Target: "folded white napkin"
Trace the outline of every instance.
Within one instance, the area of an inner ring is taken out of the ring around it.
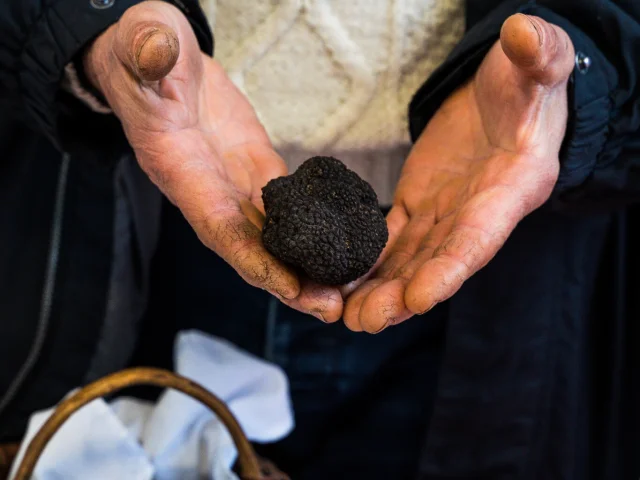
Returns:
[[[39,480],[115,480],[225,480],[238,479],[231,469],[237,454],[230,435],[220,420],[203,405],[180,392],[167,389],[155,404],[130,398],[122,398],[108,404],[102,399],[95,400],[78,411],[62,426],[47,446],[36,467],[33,478]],[[286,376],[278,367],[252,356],[221,339],[191,330],[178,334],[175,346],[176,372],[199,383],[224,401],[236,417],[249,439],[258,442],[275,441],[287,435],[294,426]],[[50,409],[33,415],[11,474],[12,480],[28,444],[54,410]]]

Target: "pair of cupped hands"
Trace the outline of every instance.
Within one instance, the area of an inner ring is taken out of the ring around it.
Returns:
[[[230,264],[249,284],[269,291],[287,305],[331,323],[342,318],[349,329],[374,333],[427,311],[452,296],[467,279],[492,259],[521,219],[548,200],[559,175],[559,153],[567,122],[567,83],[574,64],[574,50],[567,33],[537,17],[518,14],[507,19],[497,40],[473,77],[446,100],[424,130],[406,160],[387,221],[390,239],[377,264],[363,279],[341,287],[319,285],[301,277],[266,251],[260,239],[264,211],[260,191],[270,179],[287,174],[285,163],[273,147],[249,102],[230,80],[218,62],[202,53],[189,22],[180,11],[166,2],[146,1],[128,9],[119,21],[99,36],[85,52],[84,67],[90,81],[99,89],[120,121],[142,169],[184,216],[203,243]]]

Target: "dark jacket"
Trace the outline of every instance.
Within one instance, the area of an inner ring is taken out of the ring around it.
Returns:
[[[95,114],[60,87],[65,65],[80,58],[84,47],[139,0],[66,0],[51,2],[36,0],[3,0],[0,4],[0,216],[0,436],[0,441],[21,438],[30,412],[55,403],[74,385],[80,385],[126,365],[134,346],[136,325],[143,313],[148,282],[148,271],[157,236],[161,196],[136,166],[116,117]],[[204,52],[213,53],[213,39],[206,20],[196,0],[182,0],[175,3],[188,16]]]
[[[590,57],[590,68],[574,68],[569,87],[569,124],[561,155],[561,174],[551,201],[520,224],[499,254],[451,299],[445,354],[433,417],[426,437],[421,468],[423,479],[595,479],[610,480],[637,479],[640,474],[638,331],[639,256],[635,248],[638,238],[629,226],[639,221],[632,207],[640,197],[640,4],[634,0],[468,0],[466,36],[419,91],[410,105],[411,134],[415,140],[444,99],[474,72],[499,34],[503,21],[516,12],[537,15],[566,29],[579,55]]]
[[[638,338],[634,267],[640,265],[629,224],[638,189],[640,105],[637,76],[640,72],[640,4],[633,1],[561,0],[539,2],[468,0],[468,34],[418,93],[410,106],[411,133],[415,139],[446,96],[472,75],[498,34],[505,17],[518,11],[537,14],[566,28],[578,51],[592,59],[588,72],[574,71],[570,87],[570,121],[562,155],[562,172],[553,200],[522,222],[493,262],[471,279],[451,301],[445,354],[434,412],[426,438],[421,470],[423,479],[614,480],[638,477],[638,436],[637,357],[632,342]],[[0,8],[0,236],[0,439],[19,438],[29,413],[58,401],[69,389],[125,364],[132,349],[125,340],[135,334],[135,324],[145,307],[149,262],[155,246],[159,195],[135,166],[115,118],[93,114],[59,88],[64,65],[79,54],[84,46],[136,0],[116,0],[110,8],[94,9],[90,0],[46,3],[34,0],[5,0]],[[178,2],[192,22],[204,51],[212,52],[212,39],[195,1]]]

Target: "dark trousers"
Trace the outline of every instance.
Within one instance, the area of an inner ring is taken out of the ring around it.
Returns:
[[[162,237],[155,263],[153,293],[136,362],[171,367],[171,342],[176,330],[194,328],[226,338],[250,352],[281,365],[289,378],[296,423],[294,432],[276,444],[258,446],[259,452],[271,459],[296,480],[337,478],[410,479],[416,475],[420,448],[426,432],[435,390],[444,336],[446,305],[437,308],[422,318],[417,317],[377,335],[351,332],[340,322],[329,326],[284,306],[264,292],[249,286],[226,264],[200,244],[177,210],[167,205],[164,216]],[[152,336],[144,332],[153,331],[153,345],[148,340]]]

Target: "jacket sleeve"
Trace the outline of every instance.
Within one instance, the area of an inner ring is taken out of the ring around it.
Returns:
[[[470,1],[466,34],[447,59],[415,95],[409,109],[411,139],[416,139],[447,96],[474,74],[490,47],[498,40],[502,24],[511,14],[520,13],[536,15],[563,28],[572,39],[576,52],[576,65],[569,81],[569,116],[567,131],[561,151],[561,172],[553,197],[555,206],[573,209],[607,209],[619,207],[640,200],[640,57],[640,3],[635,0],[507,0],[502,0],[496,8],[485,11],[479,2]]]
[[[112,118],[101,118],[61,88],[66,66],[80,55],[86,45],[112,24],[116,22],[126,9],[143,0],[59,0],[54,2],[41,0],[1,0],[0,5],[0,113],[24,122],[46,136],[60,149],[64,149],[75,140],[92,138],[90,130],[97,130],[108,129],[117,128],[117,122]],[[213,39],[205,17],[196,0],[176,0],[170,2],[182,10],[189,20],[204,52],[213,54]]]

